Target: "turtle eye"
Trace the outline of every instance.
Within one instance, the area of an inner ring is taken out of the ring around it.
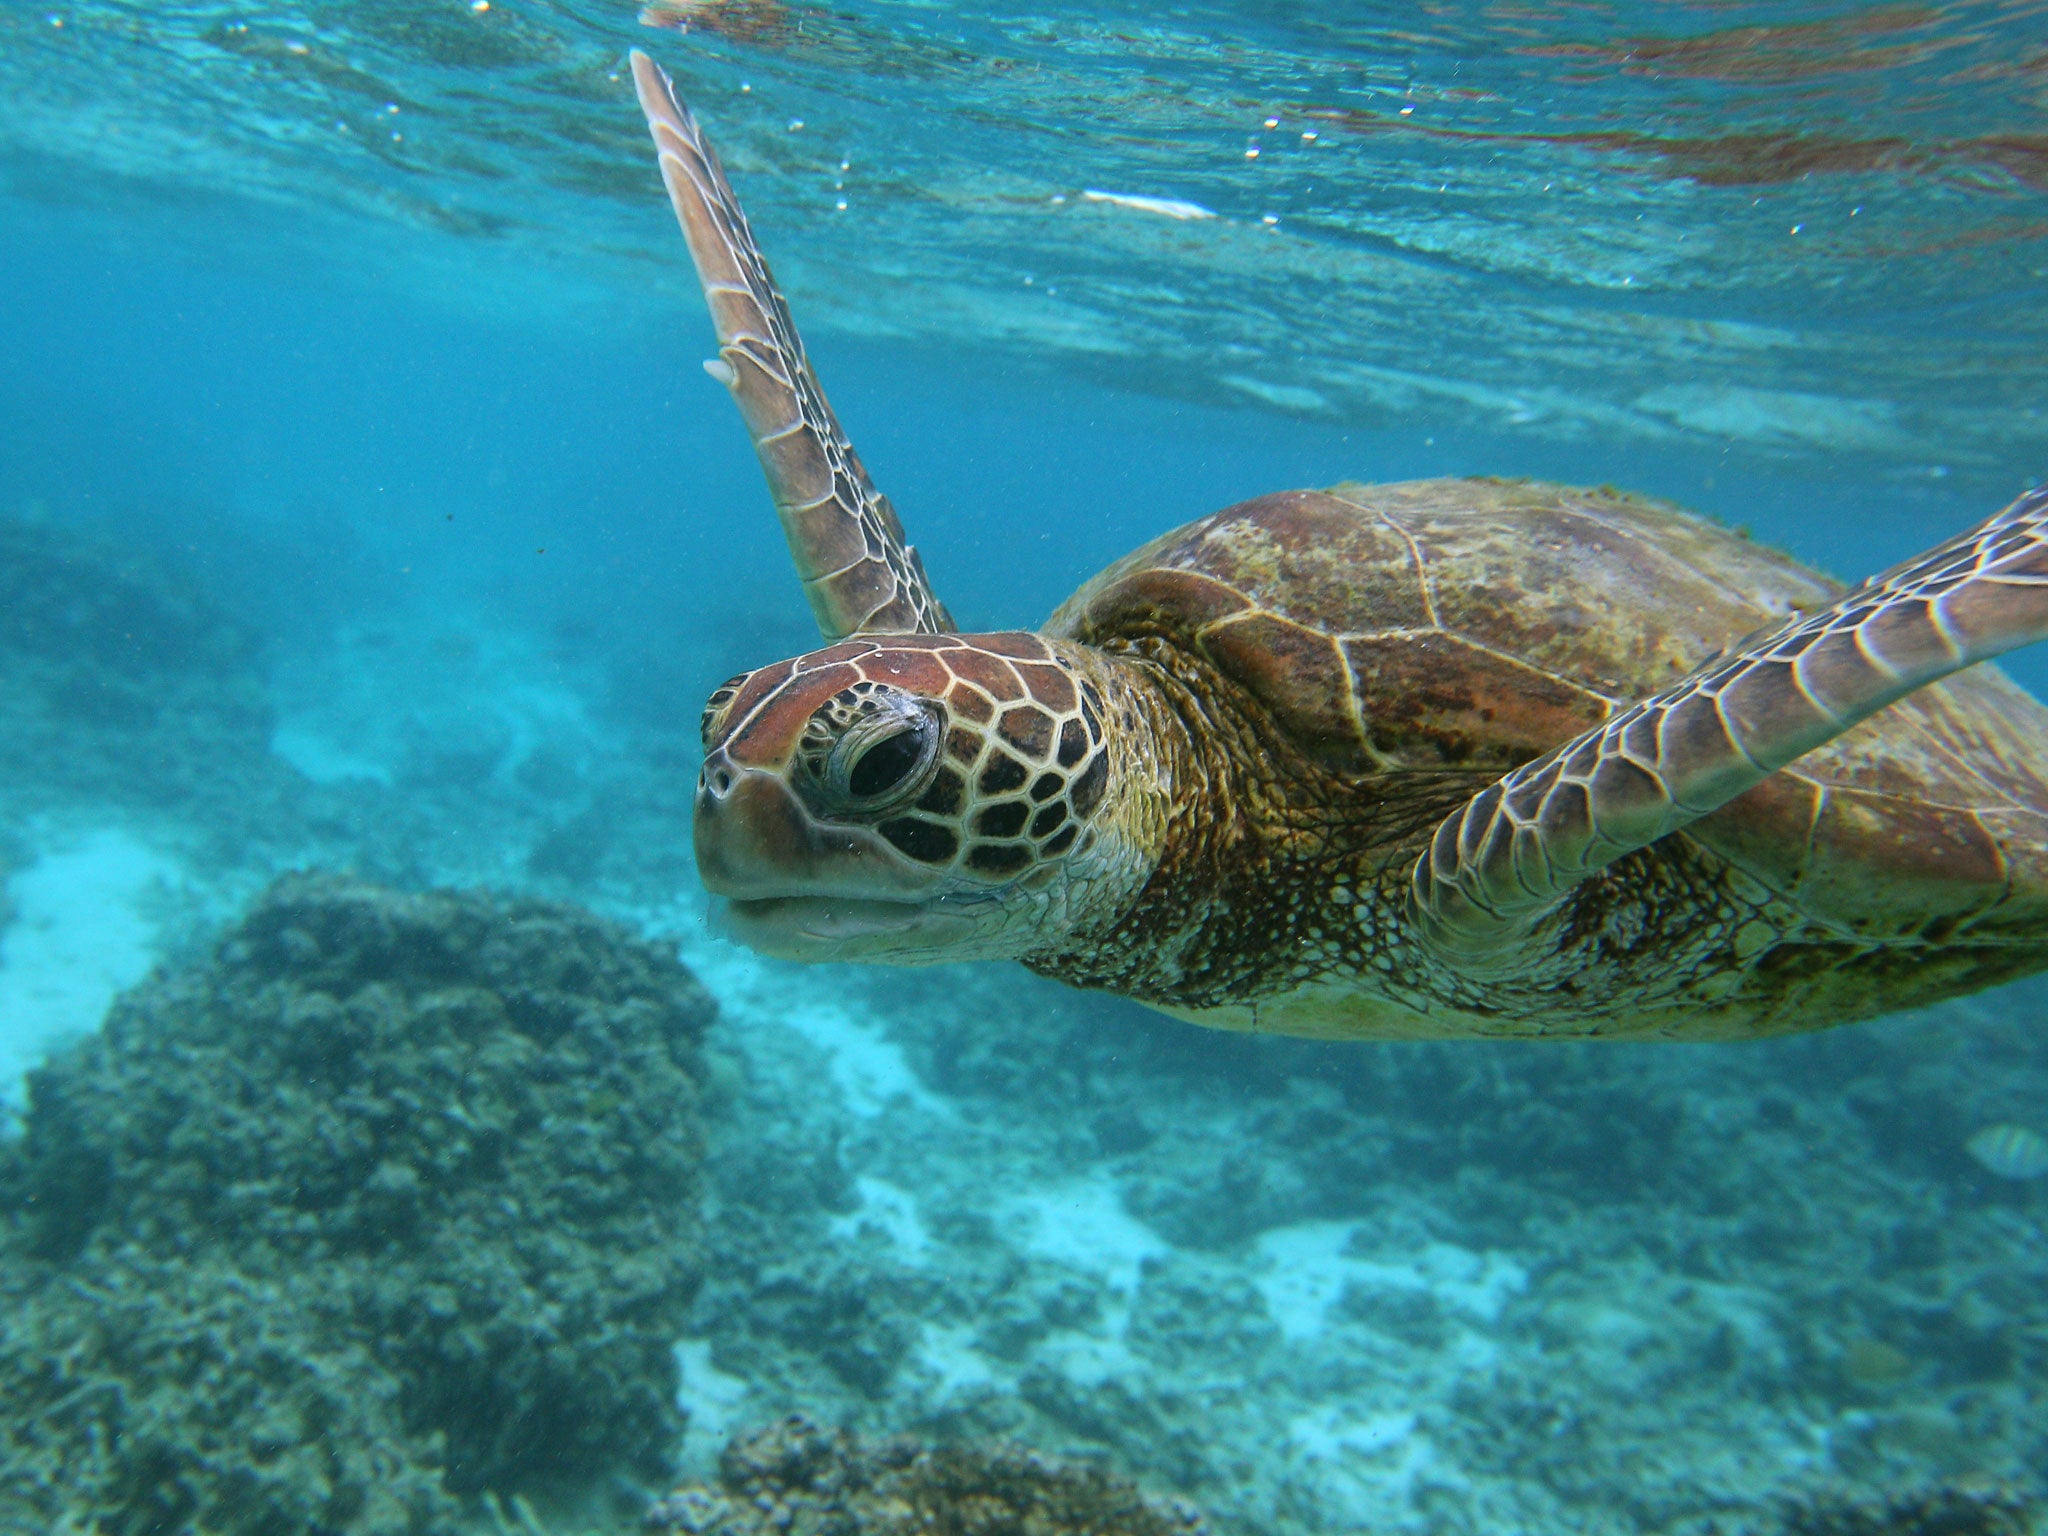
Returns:
[[[831,750],[824,777],[840,799],[864,810],[895,802],[919,791],[936,761],[940,733],[934,720],[923,710],[912,708],[878,712],[855,721]]]
[[[866,747],[854,762],[848,775],[848,788],[856,799],[868,799],[887,793],[901,786],[917,768],[925,752],[921,733],[913,726],[907,725],[894,734]]]

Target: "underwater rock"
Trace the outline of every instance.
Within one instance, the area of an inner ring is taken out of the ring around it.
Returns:
[[[400,894],[343,877],[293,875],[272,886],[206,965],[159,975],[118,1000],[103,1029],[32,1075],[22,1139],[0,1150],[0,1277],[11,1326],[1,1338],[0,1523],[87,1509],[127,1530],[283,1534],[337,1529],[438,1532],[462,1495],[587,1487],[613,1475],[660,1477],[682,1429],[673,1352],[701,1273],[698,1043],[713,1004],[674,958],[573,907],[456,893]]]
[[[1149,1498],[1127,1481],[1096,1467],[1057,1460],[1011,1445],[923,1447],[902,1437],[871,1444],[795,1416],[733,1440],[722,1455],[717,1485],[682,1487],[654,1504],[646,1513],[646,1530],[666,1536],[924,1536],[939,1532],[959,1536],[1202,1536],[1208,1528],[1200,1513],[1181,1501]]]

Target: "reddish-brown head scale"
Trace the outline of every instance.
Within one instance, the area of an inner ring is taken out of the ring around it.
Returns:
[[[696,801],[696,855],[707,890],[733,900],[736,923],[751,943],[786,955],[919,952],[931,945],[929,918],[952,923],[947,945],[958,951],[957,923],[998,912],[1006,895],[1044,890],[1068,855],[1086,850],[1110,772],[1096,688],[1055,645],[1031,633],[890,635],[855,639],[739,677],[714,693],[704,716],[705,763]]]

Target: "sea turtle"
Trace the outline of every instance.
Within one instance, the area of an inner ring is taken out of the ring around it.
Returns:
[[[834,418],[715,154],[657,66],[635,53],[634,78],[720,340],[709,370],[738,400],[827,648],[737,677],[710,696],[694,818],[697,865],[742,939],[773,956],[910,963],[1001,957],[1207,1025],[1325,1037],[1561,1036],[1731,1038],[1810,1029],[1951,996],[2048,966],[2048,709],[1981,660],[2048,634],[2048,486],[2028,492],[1987,523],[1850,590],[1779,553],[1667,504],[1615,491],[1486,478],[1268,494],[1170,532],[1091,579],[1036,632],[960,634]]]

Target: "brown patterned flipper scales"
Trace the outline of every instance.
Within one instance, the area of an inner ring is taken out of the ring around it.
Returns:
[[[807,361],[799,335],[715,154],[663,71],[637,50],[631,59],[637,93],[657,149],[661,172],[691,253],[718,336],[720,357],[705,368],[731,390],[756,448],[806,594],[828,641],[858,634],[949,632],[953,627],[887,499],[876,490],[834,415]]]
[[[1442,823],[1412,873],[1413,917],[1432,948],[1471,974],[1508,975],[1524,970],[1541,950],[1541,924],[1589,874],[1713,812],[1769,775],[1915,689],[2048,634],[2048,486],[2029,491],[1986,523],[1870,580],[1825,609],[1794,618],[1706,662],[1681,681],[1492,783]]]

